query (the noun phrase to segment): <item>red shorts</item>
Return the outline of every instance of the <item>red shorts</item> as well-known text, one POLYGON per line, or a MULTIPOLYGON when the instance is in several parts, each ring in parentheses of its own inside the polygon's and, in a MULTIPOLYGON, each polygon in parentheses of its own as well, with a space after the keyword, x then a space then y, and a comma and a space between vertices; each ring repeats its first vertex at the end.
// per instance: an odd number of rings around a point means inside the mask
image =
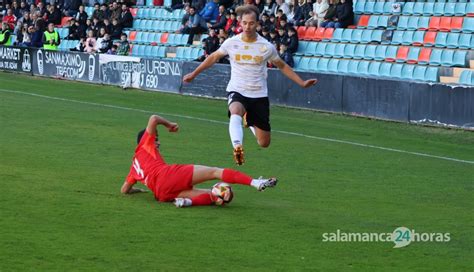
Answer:
POLYGON ((185 190, 189 190, 193 189, 192 180, 194 168, 194 165, 183 165, 174 164, 172 165, 166 165, 165 169, 160 169, 160 175, 159 179, 155 182, 155 197, 158 201, 165 202, 173 201, 179 194, 181 192, 185 190))

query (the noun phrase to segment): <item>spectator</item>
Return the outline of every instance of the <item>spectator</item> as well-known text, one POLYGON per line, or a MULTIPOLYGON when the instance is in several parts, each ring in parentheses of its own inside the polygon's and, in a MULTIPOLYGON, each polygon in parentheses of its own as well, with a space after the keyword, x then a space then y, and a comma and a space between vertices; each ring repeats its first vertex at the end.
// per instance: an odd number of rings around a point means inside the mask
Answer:
POLYGON ((13 34, 17 36, 16 39, 21 41, 22 37, 19 37, 19 35, 22 35, 23 27, 23 25, 21 21, 17 21, 17 23, 13 31, 13 34))
POLYGON ((15 27, 16 21, 17 19, 13 13, 13 11, 10 7, 9 10, 8 8, 6 14, 1 21, 7 23, 10 30, 13 30, 15 27))
POLYGON ((131 28, 133 25, 133 17, 128 7, 124 4, 122 4, 122 11, 119 18, 120 25, 124 28, 131 28))
POLYGON ((17 1, 13 1, 12 3, 12 7, 11 8, 13 12, 13 16, 14 14, 16 18, 20 18, 22 15, 20 8, 17 1))
POLYGON ((219 39, 221 38, 225 39, 224 40, 228 38, 228 33, 223 29, 219 29, 218 37, 219 39))
POLYGON ((9 25, 7 22, 2 22, 2 30, 0 33, 0 45, 3 45, 8 46, 12 45, 11 32, 9 25))
POLYGON ((97 3, 95 3, 94 6, 94 10, 91 17, 92 19, 96 18, 100 21, 103 20, 103 12, 100 8, 100 5, 97 3))
POLYGON ((114 18, 115 19, 119 20, 120 19, 121 11, 122 13, 121 8, 116 1, 112 3, 110 19, 112 22, 114 18))
POLYGON ((214 29, 210 29, 209 32, 209 36, 205 39, 206 41, 207 47, 207 51, 208 55, 209 55, 216 51, 219 47, 219 39, 217 34, 215 30, 214 29))
POLYGON ((74 48, 70 48, 70 51, 84 52, 85 48, 85 38, 80 38, 79 42, 78 43, 74 48))
POLYGON ((305 26, 316 26, 320 27, 323 22, 328 10, 329 6, 327 0, 316 0, 316 1, 313 5, 313 11, 311 12, 312 16, 308 21, 307 20, 305 26))
POLYGON ((196 9, 194 7, 190 7, 190 16, 187 25, 183 28, 182 33, 187 34, 189 34, 189 38, 187 44, 190 45, 192 44, 194 37, 195 34, 200 34, 206 31, 207 30, 207 26, 205 20, 199 16, 200 15, 196 13, 196 9))
MULTIPOLYGON (((259 12, 259 14, 262 14, 264 9, 264 2, 261 2, 264 0, 255 0, 255 1, 254 5, 258 8, 259 12)), ((259 19, 258 17, 257 20, 259 19)))
POLYGON ((112 24, 111 24, 109 19, 105 18, 104 17, 103 26, 101 27, 105 28, 106 33, 111 34, 113 29, 113 28, 112 24))
POLYGON ((191 6, 195 8, 195 12, 198 13, 202 10, 206 3, 205 0, 192 0, 191 5, 191 6))
POLYGON ((271 31, 270 32, 271 42, 275 47, 278 51, 280 38, 278 34, 278 33, 275 29, 271 31))
POLYGON ((91 27, 94 32, 95 33, 99 33, 100 30, 103 26, 102 22, 96 17, 94 18, 93 19, 93 23, 92 21, 91 27))
POLYGON ((263 27, 262 30, 262 37, 266 39, 267 41, 271 42, 270 30, 266 27, 263 27))
POLYGON ((29 13, 30 11, 30 16, 39 11, 39 10, 35 4, 34 3, 30 5, 30 6, 29 13))
POLYGON ((29 8, 27 4, 25 4, 27 3, 23 1, 21 2, 20 3, 20 11, 21 13, 19 14, 24 14, 24 12, 29 12, 29 8))
POLYGON ((68 36, 65 38, 68 40, 79 40, 81 36, 79 35, 78 30, 78 25, 76 24, 76 20, 73 18, 71 18, 68 23, 70 25, 66 28, 68 28, 68 36))
POLYGON ((345 28, 353 23, 354 19, 354 15, 353 11, 352 4, 350 1, 346 0, 340 0, 340 2, 336 7, 336 20, 335 18, 334 26, 329 26, 327 27, 341 28, 345 28))
POLYGON ((32 33, 33 26, 30 26, 24 25, 22 29, 21 38, 21 40, 18 35, 17 38, 17 44, 20 46, 27 46, 31 43, 32 33))
POLYGON ((106 33, 105 32, 105 28, 103 37, 98 39, 97 42, 97 51, 100 53, 105 53, 109 51, 112 47, 112 40, 110 39, 110 35, 106 33))
POLYGON ((270 33, 271 31, 271 30, 275 29, 275 31, 277 27, 277 23, 276 16, 273 14, 272 13, 269 17, 270 25, 269 23, 270 33))
POLYGON ((269 30, 274 28, 273 24, 270 22, 269 17, 267 13, 263 13, 261 17, 260 26, 261 24, 262 28, 267 28, 269 30))
MULTIPOLYGON (((82 4, 82 1, 80 0, 64 0, 64 4, 63 11, 65 15, 71 17, 75 17, 76 15, 79 11, 82 4)), ((85 24, 85 19, 84 22, 85 24)))
POLYGON ((83 5, 81 5, 80 4, 79 9, 78 13, 75 16, 76 21, 80 23, 79 24, 83 25, 86 24, 87 18, 88 20, 88 15, 85 11, 85 9, 83 5))
POLYGON ((49 23, 53 23, 55 25, 60 25, 61 23, 61 12, 57 9, 56 9, 55 5, 50 5, 49 9, 47 15, 48 13, 48 18, 47 22, 49 23))
POLYGON ((224 29, 225 26, 227 21, 226 16, 225 8, 222 4, 220 7, 219 5, 219 11, 218 15, 216 19, 216 23, 215 24, 207 23, 208 28, 217 30, 220 29, 224 29))
POLYGON ((329 0, 329 6, 323 19, 323 22, 319 24, 319 26, 324 27, 328 27, 329 24, 334 22, 334 21, 336 18, 336 5, 338 4, 338 0, 329 0))
POLYGON ((43 38, 44 34, 43 31, 41 31, 38 25, 35 25, 33 28, 31 42, 31 47, 42 48, 43 46, 43 38))
POLYGON ((127 39, 127 35, 124 33, 123 32, 121 36, 121 40, 119 43, 117 51, 117 55, 121 55, 126 56, 128 55, 130 50, 130 46, 128 41, 127 39))
POLYGON ((202 17, 206 22, 215 21, 217 18, 219 14, 218 0, 209 0, 206 4, 204 8, 199 12, 200 17, 202 17))
POLYGON ((225 26, 224 29, 227 32, 229 32, 232 26, 233 25, 237 23, 236 16, 236 14, 234 13, 228 13, 226 16, 227 21, 225 26))
POLYGON ((41 2, 41 1, 37 3, 37 7, 39 11, 39 17, 43 17, 46 14, 47 10, 44 4, 44 2, 41 2))
POLYGON ((279 28, 281 29, 278 29, 278 43, 277 43, 278 45, 277 50, 279 50, 279 46, 282 44, 286 44, 288 39, 287 31, 283 28, 279 28))
POLYGON ((269 15, 272 14, 276 14, 276 7, 277 5, 272 1, 274 0, 265 0, 265 3, 263 7, 262 15, 262 17, 264 13, 265 14, 269 15))
POLYGON ((88 33, 88 36, 85 42, 85 45, 84 52, 91 53, 95 53, 96 51, 97 41, 95 37, 94 38, 94 33, 91 29, 88 33))
POLYGON ((61 41, 59 34, 55 29, 55 27, 53 23, 49 23, 48 25, 48 29, 44 32, 43 37, 43 48, 49 50, 58 50, 58 46, 60 45, 61 41))
POLYGON ((289 14, 290 10, 288 4, 282 0, 276 0, 275 17, 280 9, 281 10, 283 14, 289 14))
POLYGON ((295 0, 291 0, 291 4, 289 6, 289 12, 287 15, 288 22, 293 25, 298 25, 298 23, 303 23, 305 22, 302 22, 303 15, 302 17, 302 11, 300 6, 300 1, 303 2, 301 5, 302 5, 305 3, 304 2, 300 0, 301 1, 295 0))
POLYGON ((189 9, 190 7, 188 6, 184 8, 185 12, 185 13, 182 18, 181 21, 182 26, 181 29, 185 27, 189 19, 190 14, 189 13, 189 9))
POLYGON ((113 19, 112 21, 112 25, 111 38, 114 39, 120 39, 121 37, 122 32, 122 28, 119 23, 117 19, 113 19))
POLYGON ((241 3, 242 0, 233 0, 232 4, 229 8, 229 11, 232 13, 234 13, 238 7, 242 5, 242 1, 241 3))
POLYGON ((280 54, 280 58, 287 64, 291 67, 294 67, 294 61, 291 51, 290 53, 288 49, 287 51, 287 46, 286 44, 282 44, 281 43, 279 52, 280 54))
POLYGON ((107 54, 112 55, 117 55, 118 46, 114 44, 113 46, 112 44, 111 50, 110 48, 107 52, 107 54))
POLYGON ((35 15, 35 20, 34 18, 33 22, 37 31, 39 31, 43 33, 46 30, 47 26, 46 22, 41 16, 40 17, 41 13, 40 11, 37 11, 35 15))
POLYGON ((110 19, 111 13, 111 11, 109 10, 107 5, 106 4, 102 4, 100 8, 102 12, 102 20, 109 19, 110 19))
POLYGON ((23 18, 22 16, 18 21, 22 23, 24 25, 32 25, 32 21, 30 17, 30 13, 27 11, 26 10, 23 14, 23 18))
POLYGON ((289 27, 286 15, 282 15, 279 19, 277 23, 277 28, 279 29, 283 29, 287 30, 288 26, 289 27))
POLYGON ((287 50, 292 54, 296 53, 297 52, 299 43, 298 38, 296 31, 297 30, 293 27, 289 27, 291 28, 288 28, 287 33, 288 36, 287 41, 285 44, 287 45, 287 50))

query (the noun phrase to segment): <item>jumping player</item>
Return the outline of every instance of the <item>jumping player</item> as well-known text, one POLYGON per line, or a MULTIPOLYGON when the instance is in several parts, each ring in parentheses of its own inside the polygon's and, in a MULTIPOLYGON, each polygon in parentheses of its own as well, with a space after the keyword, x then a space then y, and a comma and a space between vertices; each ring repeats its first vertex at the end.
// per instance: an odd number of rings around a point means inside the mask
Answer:
POLYGON ((229 132, 234 151, 234 159, 239 166, 244 163, 242 120, 248 126, 256 137, 259 145, 264 148, 270 146, 271 134, 269 115, 269 105, 267 85, 267 62, 271 62, 276 67, 287 77, 302 87, 307 88, 316 84, 317 80, 313 79, 303 81, 279 56, 275 47, 256 32, 259 13, 258 8, 253 5, 246 5, 236 9, 238 14, 242 16, 241 24, 244 32, 225 41, 220 48, 208 57, 192 72, 184 76, 183 81, 189 83, 203 71, 227 55, 229 55, 231 67, 231 78, 227 86, 229 117, 229 132))
POLYGON ((121 193, 128 194, 144 192, 144 190, 132 187, 138 182, 145 184, 153 193, 155 197, 158 201, 165 202, 173 201, 177 207, 182 207, 204 205, 212 205, 216 200, 210 192, 210 190, 195 189, 194 185, 210 180, 218 179, 228 183, 246 185, 255 187, 258 191, 262 191, 269 187, 274 187, 278 181, 274 178, 266 179, 253 179, 245 174, 231 169, 225 169, 196 165, 166 164, 159 151, 160 143, 158 139, 157 128, 158 125, 163 125, 171 132, 177 132, 179 128, 178 124, 169 121, 157 115, 152 115, 149 120, 147 127, 138 133, 137 142, 138 146, 136 148, 129 174, 122 186, 121 193))

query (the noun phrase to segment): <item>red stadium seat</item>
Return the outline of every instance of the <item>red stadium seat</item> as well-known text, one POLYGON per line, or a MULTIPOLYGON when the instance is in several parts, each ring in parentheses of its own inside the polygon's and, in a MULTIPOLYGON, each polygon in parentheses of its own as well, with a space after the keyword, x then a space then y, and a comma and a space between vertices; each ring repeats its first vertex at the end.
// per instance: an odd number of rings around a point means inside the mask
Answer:
POLYGON ((441 17, 441 18, 439 26, 439 31, 445 32, 449 32, 451 29, 451 17, 441 17))
POLYGON ((304 39, 303 40, 305 39, 307 27, 303 26, 301 26, 297 28, 298 39, 299 38, 300 40, 304 39))
POLYGON ((139 8, 130 8, 130 11, 133 17, 136 17, 138 9, 139 8))
POLYGON ((324 33, 326 29, 327 28, 320 27, 315 30, 317 31, 315 31, 313 36, 311 36, 311 40, 317 41, 321 41, 323 39, 324 33))
POLYGON ((357 28, 367 28, 370 17, 370 15, 362 15, 359 20, 357 26, 357 28))
POLYGON ((61 24, 58 26, 61 27, 68 25, 70 19, 74 18, 72 17, 63 17, 61 20, 61 24))
POLYGON ((427 31, 424 37, 424 41, 423 45, 426 46, 434 46, 437 34, 437 32, 431 31, 427 31))
POLYGON ((429 24, 429 26, 428 30, 431 31, 438 31, 440 27, 440 25, 441 17, 431 17, 429 24))
POLYGON ((137 33, 136 31, 131 31, 129 34, 129 41, 134 41, 136 37, 137 33))
POLYGON ((422 48, 422 49, 419 55, 418 62, 420 64, 428 64, 429 62, 432 49, 430 48, 422 48))
POLYGON ((305 40, 311 40, 312 38, 315 34, 315 32, 317 28, 315 27, 308 27, 306 31, 305 40))
POLYGON ((451 22, 451 31, 454 32, 460 32, 462 29, 464 18, 462 17, 452 17, 451 22))
POLYGON ((169 33, 162 33, 160 40, 160 43, 165 44, 168 42, 168 37, 169 33))
POLYGON ((323 38, 321 38, 325 41, 328 41, 332 39, 333 34, 335 30, 334 28, 326 28, 323 34, 323 38))
POLYGON ((349 29, 355 29, 358 27, 355 25, 350 25, 346 27, 349 29))
POLYGON ((410 47, 405 46, 401 46, 400 48, 399 46, 396 57, 396 62, 405 62, 407 60, 408 56, 408 54, 410 47))

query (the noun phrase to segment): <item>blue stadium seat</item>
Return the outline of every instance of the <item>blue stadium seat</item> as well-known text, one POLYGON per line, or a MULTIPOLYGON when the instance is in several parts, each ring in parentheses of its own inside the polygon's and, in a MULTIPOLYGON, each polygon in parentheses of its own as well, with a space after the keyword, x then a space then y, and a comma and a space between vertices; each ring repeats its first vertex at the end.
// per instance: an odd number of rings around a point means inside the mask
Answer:
POLYGON ((342 58, 344 55, 344 51, 346 44, 337 44, 335 48, 334 54, 333 57, 336 58, 342 58))
POLYGON ((383 45, 378 45, 376 49, 375 56, 375 60, 376 60, 380 61, 385 60, 386 50, 387 52, 387 46, 383 45))
POLYGON ((388 46, 387 49, 385 56, 385 59, 393 60, 393 62, 396 58, 398 49, 398 46, 388 46))
POLYGON ((403 31, 394 31, 392 37, 391 44, 398 45, 402 44, 403 42, 403 36, 405 32, 403 31))
POLYGON ((341 42, 343 33, 344 31, 344 29, 340 28, 338 28, 334 30, 333 36, 331 40, 331 42, 341 42))
POLYGON ((409 18, 411 18, 412 17, 404 16, 400 16, 398 21, 397 28, 399 30, 404 30, 408 29, 409 23, 409 18))
POLYGON ((347 74, 348 72, 348 67, 350 62, 349 60, 345 60, 343 59, 339 61, 338 68, 338 72, 340 73, 347 74))
MULTIPOLYGON (((408 19, 408 23, 407 21, 405 30, 417 30, 418 28, 418 24, 419 20, 421 17, 416 16, 410 16, 412 17, 407 17, 408 19)), ((398 25, 398 28, 400 28, 400 22, 398 25)))
MULTIPOLYGON (((429 25, 429 20, 430 22, 431 17, 423 16, 424 17, 419 17, 417 23, 417 29, 428 29, 429 25)), ((415 29, 411 29, 411 26, 409 26, 408 30, 417 30, 415 29)), ((410 20, 409 23, 411 23, 410 20)))
MULTIPOLYGON (((449 67, 454 66, 454 50, 443 50, 443 52, 441 58, 441 65, 443 66, 447 66, 449 67)), ((464 66, 463 64, 462 66, 464 66)))
POLYGON ((415 32, 413 31, 405 31, 403 32, 402 43, 400 44, 405 45, 412 45, 413 43, 414 36, 415 32))
POLYGON ((373 62, 370 62, 368 71, 368 75, 374 76, 378 76, 380 75, 379 72, 381 64, 381 62, 371 61, 373 62))
POLYGON ((323 56, 325 52, 326 48, 326 47, 328 44, 329 43, 320 42, 318 43, 317 44, 316 49, 313 53, 314 56, 323 56))
POLYGON ((471 45, 472 34, 461 33, 459 38, 458 45, 459 48, 463 49, 467 49, 472 48, 471 45))
POLYGON ((384 8, 385 2, 376 2, 374 6, 373 14, 382 15, 384 12, 384 8))
POLYGON ((143 56, 145 55, 145 51, 146 49, 145 45, 137 45, 139 46, 138 53, 137 52, 138 56, 143 56))
POLYGON ((414 70, 416 66, 414 65, 404 64, 401 73, 401 78, 404 79, 413 79, 413 76, 414 70))
POLYGON ((423 15, 426 16, 431 16, 435 15, 436 16, 440 16, 442 15, 444 11, 444 7, 445 3, 425 3, 424 7, 423 8, 423 15), (437 9, 437 10, 435 9, 436 7, 437 9))
POLYGON ((448 32, 439 32, 436 37, 435 42, 435 47, 441 47, 439 48, 446 47, 447 43, 448 32))
POLYGON ((297 70, 306 71, 309 69, 309 62, 310 58, 308 57, 303 57, 300 62, 299 62, 297 67, 295 67, 297 70))
POLYGON ((465 17, 463 23, 463 25, 462 32, 467 33, 473 33, 474 31, 474 18, 472 17, 465 17))
POLYGON ((379 71, 379 75, 385 77, 389 77, 391 76, 391 72, 392 64, 393 63, 383 62, 380 67, 379 71))
POLYGON ((151 50, 149 51, 151 51, 149 55, 149 57, 156 58, 158 57, 159 46, 151 46, 151 50))
POLYGON ((152 30, 153 28, 153 24, 154 24, 153 20, 146 20, 146 23, 144 29, 147 30, 152 30))
POLYGON ((364 14, 373 14, 375 6, 375 2, 366 2, 364 8, 364 14))
POLYGON ((437 66, 441 65, 441 61, 443 50, 439 49, 436 49, 432 50, 430 57, 429 65, 432 65, 437 66))
POLYGON ((159 47, 159 48, 157 57, 160 58, 166 58, 166 47, 162 46, 159 47))
POLYGON ((425 16, 432 16, 430 15, 439 16, 443 16, 444 14, 445 7, 446 3, 440 2, 438 2, 434 4, 434 7, 431 13, 424 13, 425 16))
POLYGON ((420 45, 424 43, 424 39, 425 31, 415 31, 413 36, 413 40, 412 43, 414 44, 418 44, 420 45))
POLYGON ((180 45, 186 45, 189 38, 189 34, 182 34, 180 37, 180 45))
POLYGON ((474 74, 472 71, 468 70, 463 70, 460 75, 459 83, 465 85, 474 85, 474 74))
POLYGON ((392 12, 392 4, 395 4, 392 2, 385 2, 384 4, 383 13, 384 15, 399 14, 399 13, 392 12))
POLYGON ((348 44, 345 46, 344 53, 344 58, 353 58, 355 51, 355 45, 353 44, 348 44))
POLYGON ((372 60, 375 59, 376 50, 377 46, 375 45, 368 45, 365 47, 364 58, 364 59, 368 60, 372 60))
POLYGON ((423 81, 425 80, 425 76, 427 68, 428 67, 422 66, 417 66, 414 68, 413 77, 414 80, 423 81))
POLYGON ((439 75, 438 77, 439 72, 439 68, 437 67, 427 67, 425 75, 425 80, 427 81, 434 82, 438 82, 439 80, 439 75))
POLYGON ((352 32, 351 38, 350 42, 353 43, 360 43, 362 39, 362 34, 364 30, 356 29, 355 28, 352 32))
POLYGON ((357 74, 358 72, 358 68, 359 62, 357 61, 350 61, 348 65, 348 73, 351 74, 357 74))
POLYGON ((345 29, 342 36, 341 41, 342 42, 350 42, 352 38, 352 34, 353 30, 351 29, 345 29))
POLYGON ((372 33, 372 39, 371 37, 372 42, 381 42, 383 33, 385 31, 381 30, 374 30, 372 33))
POLYGON ((461 34, 459 33, 449 33, 447 37, 446 46, 448 48, 457 48, 459 45, 459 39, 461 34))
POLYGON ((354 9, 354 13, 357 14, 364 14, 365 10, 365 3, 367 2, 363 1, 356 1, 355 4, 354 9))
POLYGON ((412 15, 419 16, 423 15, 425 3, 423 2, 415 2, 413 9, 413 11, 412 15))
MULTIPOLYGON (((454 53, 453 59, 452 62, 452 66, 461 67, 465 67, 466 65, 467 51, 457 50, 454 53)), ((446 51, 448 51, 447 49, 446 51)))
POLYGON ((307 49, 309 42, 305 41, 299 41, 298 44, 298 49, 295 53, 295 55, 303 55, 305 54, 305 50, 307 49))
POLYGON ((359 64, 357 68, 357 73, 363 75, 368 75, 369 67, 370 62, 368 61, 359 61, 359 64))
POLYGON ((315 42, 309 42, 304 54, 306 56, 313 56, 315 54, 316 50, 317 47, 319 43, 315 42))
POLYGON ((143 20, 139 19, 135 19, 137 20, 134 20, 132 28, 136 29, 140 29, 141 21, 143 20))
POLYGON ((406 61, 409 63, 417 63, 418 59, 421 49, 420 47, 410 47, 407 57, 406 61))
MULTIPOLYGON (((182 47, 177 47, 176 50, 176 54, 175 58, 178 59, 184 59, 184 48, 182 47)), ((297 67, 296 64, 296 60, 295 63, 295 68, 297 67)))
POLYGON ((143 18, 144 10, 146 10, 142 8, 139 8, 138 7, 137 12, 136 18, 139 19, 143 18))
POLYGON ((323 55, 324 57, 328 57, 330 58, 334 56, 336 47, 336 44, 332 43, 328 43, 325 49, 325 51, 323 55))
POLYGON ((391 73, 391 77, 397 78, 401 78, 402 76, 402 70, 404 65, 402 64, 393 64, 390 72, 391 73))
POLYGON ((174 32, 178 30, 180 28, 181 24, 179 21, 174 21, 172 24, 172 31, 174 31, 174 32))
POLYGON ((413 11, 415 3, 413 2, 408 2, 404 4, 402 10, 402 14, 405 15, 413 15, 413 11))
POLYGON ((372 39, 373 30, 364 30, 361 37, 360 43, 369 43, 373 40, 372 39))
POLYGON ((365 53, 366 45, 356 45, 354 52, 353 59, 363 59, 365 55, 365 53))
POLYGON ((455 9, 454 11, 454 15, 457 16, 465 16, 466 14, 467 3, 456 3, 455 9))
POLYGON ((378 21, 380 16, 371 16, 369 19, 368 26, 367 24, 367 29, 376 29, 378 26, 378 21))
POLYGON ((172 0, 164 0, 164 6, 167 7, 171 7, 172 5, 172 0))
POLYGON ((294 62, 294 69, 297 70, 298 70, 299 64, 302 58, 303 57, 298 56, 294 56, 293 58, 294 62))
POLYGON ((320 60, 319 58, 310 58, 310 60, 308 66, 309 71, 317 71, 318 64, 320 60))
POLYGON ((329 72, 336 73, 338 72, 338 68, 339 60, 337 59, 333 59, 329 60, 328 68, 327 71, 329 72))
POLYGON ((458 3, 449 2, 447 3, 446 3, 442 14, 445 16, 453 16, 455 15, 455 11, 457 4, 458 3))
POLYGON ((377 21, 378 28, 385 28, 383 29, 387 28, 388 24, 388 23, 390 16, 379 16, 378 23, 377 21))
POLYGON ((471 1, 467 3, 466 8, 466 14, 474 14, 474 2, 471 1))

